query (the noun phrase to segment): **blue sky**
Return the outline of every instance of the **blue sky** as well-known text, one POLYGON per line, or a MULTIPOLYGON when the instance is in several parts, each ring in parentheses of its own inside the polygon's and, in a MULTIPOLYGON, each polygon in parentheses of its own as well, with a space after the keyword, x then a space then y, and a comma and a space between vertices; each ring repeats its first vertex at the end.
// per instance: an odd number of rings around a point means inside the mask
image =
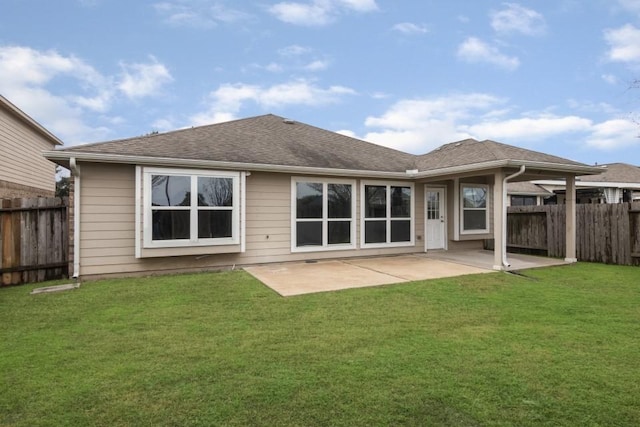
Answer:
POLYGON ((522 2, 442 0, 226 0, 3 0, 0 9, 0 92, 70 145, 127 137, 271 113, 409 152, 425 153, 440 145, 466 138, 491 139, 588 163, 628 162, 640 166, 640 88, 632 89, 634 79, 640 79, 640 0, 543 0, 522 2))

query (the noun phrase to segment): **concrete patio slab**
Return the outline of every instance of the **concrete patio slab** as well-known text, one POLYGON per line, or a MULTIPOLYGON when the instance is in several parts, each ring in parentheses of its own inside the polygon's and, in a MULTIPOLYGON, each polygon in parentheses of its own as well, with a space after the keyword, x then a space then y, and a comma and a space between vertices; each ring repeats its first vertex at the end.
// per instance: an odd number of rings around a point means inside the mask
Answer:
POLYGON ((492 272, 490 269, 481 268, 434 259, 419 255, 364 258, 326 261, 272 264, 246 267, 246 271, 281 295, 289 296, 328 291, 399 283, 416 280, 422 280, 471 274, 492 272))
MULTIPOLYGON (((494 259, 494 251, 478 249, 479 250, 438 251, 428 252, 425 256, 432 258, 485 269, 493 269, 494 259)), ((565 265, 570 264, 561 259, 521 254, 514 254, 510 253, 506 255, 511 266, 506 271, 511 271, 542 267, 565 265)))
POLYGON ((402 278, 349 264, 343 261, 334 260, 330 261, 320 261, 313 263, 300 262, 273 264, 247 267, 243 269, 284 297, 319 292, 396 283, 407 281, 402 278))
POLYGON ((474 274, 490 272, 492 270, 441 260, 428 258, 419 255, 411 256, 384 257, 349 260, 343 261, 349 264, 399 277, 408 281, 432 279, 470 274, 474 274))

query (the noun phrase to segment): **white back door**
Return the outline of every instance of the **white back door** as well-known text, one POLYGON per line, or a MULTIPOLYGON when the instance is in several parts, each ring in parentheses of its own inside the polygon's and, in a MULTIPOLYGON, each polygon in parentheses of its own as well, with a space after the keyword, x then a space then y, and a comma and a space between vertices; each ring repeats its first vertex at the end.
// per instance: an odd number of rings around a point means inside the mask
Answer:
POLYGON ((445 249, 445 228, 446 224, 445 217, 445 208, 446 204, 444 188, 426 187, 425 192, 425 234, 426 250, 435 249, 445 249))

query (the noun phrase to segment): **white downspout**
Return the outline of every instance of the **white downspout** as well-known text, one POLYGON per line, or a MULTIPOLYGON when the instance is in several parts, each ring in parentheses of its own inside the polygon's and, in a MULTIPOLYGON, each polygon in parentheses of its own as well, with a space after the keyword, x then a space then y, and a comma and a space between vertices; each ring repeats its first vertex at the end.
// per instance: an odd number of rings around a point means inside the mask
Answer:
POLYGON ((80 276, 80 194, 81 190, 80 181, 80 168, 76 161, 76 157, 70 157, 70 168, 73 174, 74 180, 74 237, 73 235, 74 243, 74 262, 73 269, 74 273, 72 277, 76 279, 80 276))
POLYGON ((507 258, 507 182, 512 179, 524 173, 526 169, 525 165, 521 165, 519 171, 512 174, 508 176, 503 179, 503 196, 502 194, 503 201, 502 206, 503 212, 502 219, 502 237, 501 248, 502 252, 503 266, 507 268, 511 266, 507 258))

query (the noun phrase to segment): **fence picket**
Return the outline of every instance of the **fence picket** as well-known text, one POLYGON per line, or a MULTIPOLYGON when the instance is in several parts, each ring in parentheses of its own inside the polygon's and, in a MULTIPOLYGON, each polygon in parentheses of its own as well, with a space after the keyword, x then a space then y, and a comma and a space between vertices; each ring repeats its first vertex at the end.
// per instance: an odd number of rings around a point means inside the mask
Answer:
POLYGON ((3 199, 0 204, 0 272, 2 285, 11 285, 68 277, 68 200, 56 198, 26 198, 24 199, 3 199))
MULTIPOLYGON (((576 254, 579 260, 624 265, 640 265, 640 203, 604 204, 584 204, 576 206, 576 254)), ((508 243, 514 247, 537 250, 545 247, 549 257, 565 257, 566 237, 565 231, 566 213, 565 205, 508 207, 508 243)))

